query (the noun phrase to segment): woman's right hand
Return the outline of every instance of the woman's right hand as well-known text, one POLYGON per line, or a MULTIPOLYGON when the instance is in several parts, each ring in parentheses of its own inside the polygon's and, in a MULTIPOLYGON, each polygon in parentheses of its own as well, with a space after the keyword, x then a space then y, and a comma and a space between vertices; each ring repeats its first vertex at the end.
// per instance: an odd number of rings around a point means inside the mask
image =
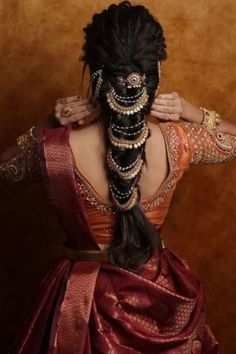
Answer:
POLYGON ((90 123, 94 120, 93 117, 95 112, 97 118, 99 106, 98 104, 94 106, 89 99, 86 98, 84 99, 79 96, 70 96, 72 97, 68 97, 57 99, 54 114, 56 118, 62 126, 73 125, 71 124, 77 123, 81 125, 87 122, 86 121, 90 123), (62 112, 63 108, 67 108, 67 107, 72 110, 72 114, 67 117, 64 117, 62 112))

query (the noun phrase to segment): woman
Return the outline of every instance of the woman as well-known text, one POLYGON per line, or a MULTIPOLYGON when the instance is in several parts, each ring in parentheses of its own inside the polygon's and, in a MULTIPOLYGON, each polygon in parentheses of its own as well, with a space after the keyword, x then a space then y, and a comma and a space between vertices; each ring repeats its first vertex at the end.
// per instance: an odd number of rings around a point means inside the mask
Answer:
POLYGON ((65 256, 42 282, 36 303, 22 333, 13 348, 12 353, 55 353, 59 354, 96 353, 145 353, 199 353, 212 354, 219 353, 219 345, 205 321, 205 303, 201 284, 184 261, 166 247, 161 238, 161 227, 167 214, 172 196, 178 182, 191 163, 219 163, 236 157, 236 127, 222 119, 216 112, 194 106, 182 98, 177 93, 158 95, 160 80, 161 61, 166 60, 166 47, 161 26, 143 6, 132 6, 128 1, 118 5, 112 5, 101 13, 94 15, 92 23, 85 28, 84 62, 90 68, 93 101, 74 97, 58 100, 55 115, 62 126, 57 129, 45 129, 41 126, 34 127, 17 139, 17 144, 2 154, 1 177, 14 182, 29 182, 39 179, 43 180, 67 237, 65 256), (96 115, 94 120, 81 129, 77 127, 92 114, 96 115), (150 123, 149 114, 158 118, 158 124, 150 123), (94 110, 99 106, 99 114, 94 110))

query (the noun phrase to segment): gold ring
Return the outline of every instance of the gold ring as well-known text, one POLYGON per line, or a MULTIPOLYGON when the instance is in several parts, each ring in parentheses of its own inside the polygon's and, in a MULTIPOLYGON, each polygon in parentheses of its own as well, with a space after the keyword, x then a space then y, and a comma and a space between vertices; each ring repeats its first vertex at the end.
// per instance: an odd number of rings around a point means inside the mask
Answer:
POLYGON ((68 117, 72 115, 73 113, 73 111, 71 107, 67 106, 66 106, 62 108, 61 112, 61 116, 64 117, 68 117))

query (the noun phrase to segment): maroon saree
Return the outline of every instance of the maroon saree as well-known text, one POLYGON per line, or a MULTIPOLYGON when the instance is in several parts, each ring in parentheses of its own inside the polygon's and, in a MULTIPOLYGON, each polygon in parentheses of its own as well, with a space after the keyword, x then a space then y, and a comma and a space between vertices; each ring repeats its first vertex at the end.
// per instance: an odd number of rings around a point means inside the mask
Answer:
MULTIPOLYGON (((191 354, 219 354, 219 346, 205 321, 205 301, 201 284, 183 259, 165 247, 161 253, 157 252, 145 263, 142 273, 138 275, 123 269, 107 261, 102 262, 88 261, 75 261, 66 257, 60 261, 42 282, 37 299, 28 320, 11 353, 24 354, 136 354, 191 354)), ((49 195, 67 237, 67 247, 80 250, 99 250, 86 210, 85 203, 78 190, 73 169, 69 145, 69 128, 61 128, 53 130, 45 130, 40 142, 42 171, 49 195)))

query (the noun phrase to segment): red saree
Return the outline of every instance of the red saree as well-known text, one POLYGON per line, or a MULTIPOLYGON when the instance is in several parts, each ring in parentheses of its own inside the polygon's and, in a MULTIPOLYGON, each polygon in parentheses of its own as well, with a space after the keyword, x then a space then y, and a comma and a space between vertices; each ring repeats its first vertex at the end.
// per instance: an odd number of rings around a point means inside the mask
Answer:
MULTIPOLYGON (((30 354, 137 354, 185 354, 189 353, 219 354, 219 346, 205 321, 205 302, 201 284, 192 272, 184 260, 165 247, 161 253, 156 252, 149 261, 145 263, 142 273, 138 275, 116 266, 110 262, 74 261, 65 257, 44 280, 41 285, 37 301, 27 322, 11 353, 30 354)), ((105 244, 106 236, 100 231, 96 235, 96 227, 101 223, 112 226, 115 215, 111 213, 101 213, 90 203, 84 188, 78 187, 69 144, 69 128, 61 128, 53 130, 45 130, 40 142, 42 173, 52 202, 67 236, 67 246, 73 249, 92 250, 99 250, 101 243, 105 244)), ((170 173, 153 200, 142 204, 143 210, 156 226, 160 227, 164 220, 177 182, 188 168, 191 157, 187 137, 182 128, 174 123, 161 125, 166 139, 170 161, 170 173)))

